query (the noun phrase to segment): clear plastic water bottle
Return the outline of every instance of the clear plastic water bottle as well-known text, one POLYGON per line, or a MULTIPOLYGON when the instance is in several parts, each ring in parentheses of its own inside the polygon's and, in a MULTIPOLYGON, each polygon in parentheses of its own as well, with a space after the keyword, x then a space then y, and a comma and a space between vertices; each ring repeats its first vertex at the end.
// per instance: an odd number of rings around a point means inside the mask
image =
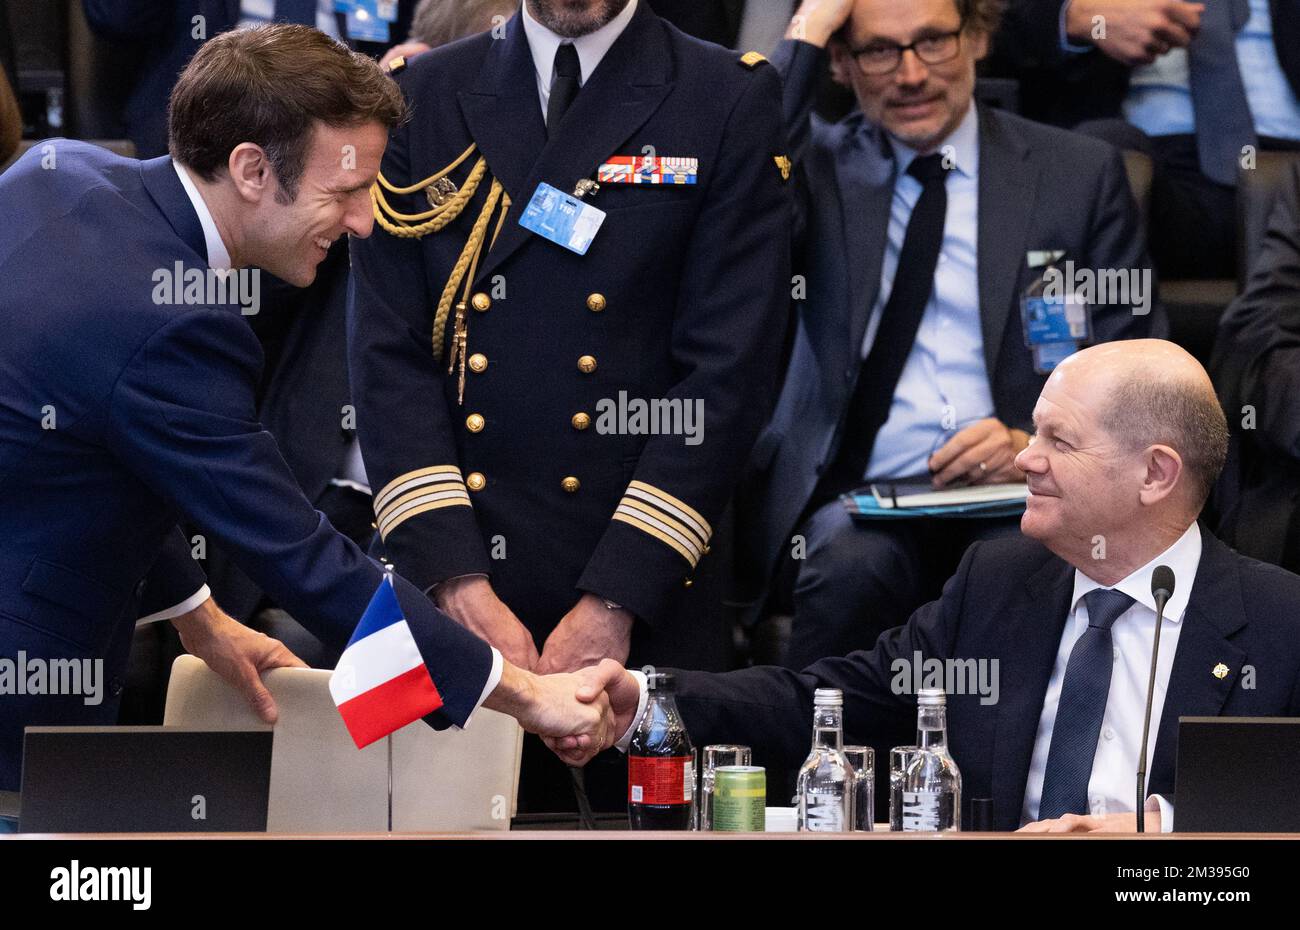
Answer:
POLYGON ((958 767, 948 752, 946 736, 946 693, 941 689, 921 689, 918 693, 918 725, 917 748, 903 777, 902 794, 902 830, 914 832, 960 831, 961 800, 961 777, 958 767))
POLYGON ((850 832, 853 827, 854 771, 843 752, 843 730, 842 726, 843 698, 840 689, 817 689, 815 693, 812 750, 799 772, 796 791, 798 802, 797 827, 800 831, 829 832, 850 832))

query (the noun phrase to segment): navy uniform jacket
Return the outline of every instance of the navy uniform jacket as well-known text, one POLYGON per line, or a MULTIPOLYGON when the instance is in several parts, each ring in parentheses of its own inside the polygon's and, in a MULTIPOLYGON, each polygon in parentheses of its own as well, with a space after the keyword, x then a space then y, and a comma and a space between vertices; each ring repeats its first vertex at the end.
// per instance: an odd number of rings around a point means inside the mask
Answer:
MULTIPOLYGON (((877 753, 877 772, 888 771, 882 753, 892 744, 910 744, 916 731, 916 695, 894 693, 895 660, 915 657, 999 662, 998 703, 984 706, 978 693, 947 696, 948 745, 962 773, 964 797, 993 799, 993 829, 1017 829, 1041 712, 1073 594, 1074 569, 1034 540, 1019 537, 973 544, 938 600, 921 607, 905 624, 881 635, 874 648, 820 661, 799 672, 772 667, 757 667, 724 674, 677 672, 676 700, 695 743, 740 743, 752 746, 754 764, 766 766, 772 803, 787 803, 797 768, 809 752, 814 689, 835 688, 843 690, 845 744, 869 744, 888 737, 877 753)), ((1282 569, 1238 555, 1202 527, 1202 553, 1173 661, 1148 780, 1148 793, 1173 798, 1179 716, 1295 716, 1300 713, 1300 640, 1296 617, 1300 602, 1300 578, 1282 569), (1230 670, 1222 679, 1210 672, 1221 662, 1230 670), (1243 687, 1245 666, 1254 666, 1251 683, 1243 687)))
MULTIPOLYGON (((382 571, 307 504, 271 438, 256 421, 254 394, 262 363, 261 348, 237 305, 154 304, 155 271, 175 267, 207 269, 202 228, 168 157, 138 163, 76 141, 39 143, 0 178, 0 206, 8 220, 0 230, 0 311, 6 330, 0 349, 0 658, 103 658, 107 693, 102 704, 87 707, 82 697, 0 696, 0 789, 17 790, 23 725, 112 724, 143 582, 173 579, 170 603, 178 603, 198 588, 189 546, 174 527, 182 513, 234 554, 250 577, 334 649, 344 646, 382 577, 382 571), (42 168, 52 149, 56 168, 42 168)), ((493 664, 489 647, 440 613, 409 584, 397 578, 398 597, 444 703, 431 722, 461 724, 476 704, 493 664)))
MULTIPOLYGON (((863 340, 879 295, 896 166, 884 135, 858 112, 833 125, 812 115, 817 83, 828 62, 825 52, 804 42, 785 41, 773 58, 785 78, 785 109, 795 170, 799 271, 807 280, 807 298, 799 302, 792 359, 773 418, 755 447, 750 476, 760 502, 745 509, 744 564, 764 574, 749 581, 761 586, 778 564, 825 468, 834 460, 861 363, 863 340)), ((1032 432, 1032 409, 1047 377, 1036 373, 1022 332, 1021 295, 1042 274, 1027 263, 1029 251, 1060 250, 1081 269, 1145 269, 1155 282, 1121 157, 1109 145, 983 107, 978 112, 980 134, 977 301, 986 369, 996 416, 1009 426, 1032 432)), ((1150 313, 1137 316, 1127 304, 1101 305, 1093 310, 1093 342, 1166 335, 1165 315, 1153 293, 1150 313)))
MULTIPOLYGON (((422 588, 468 573, 490 573, 494 587, 540 642, 585 590, 619 603, 644 621, 634 632, 634 654, 650 660, 717 664, 727 641, 717 604, 709 606, 692 580, 768 411, 789 297, 789 208, 783 172, 779 77, 769 65, 684 36, 641 4, 547 143, 530 49, 518 15, 499 41, 486 34, 418 56, 398 77, 415 115, 391 140, 381 172, 392 187, 420 186, 476 146, 449 178, 462 190, 479 157, 487 170, 469 206, 447 228, 415 239, 379 232, 353 249, 354 299, 349 320, 349 346, 360 437, 386 554, 401 572, 422 588), (660 156, 699 158, 698 185, 605 185, 587 200, 608 216, 585 258, 522 229, 518 217, 541 181, 570 192, 613 156, 640 155, 648 145, 660 156), (681 435, 601 435, 598 404, 623 392, 631 399, 703 402, 703 442, 689 446, 681 435), (495 242, 478 263, 466 308, 468 364, 463 405, 455 373, 447 374, 454 315, 435 333, 435 308, 478 219, 495 242), (481 209, 494 177, 513 204, 505 218, 481 209)), ((393 209, 413 216, 431 207, 422 191, 406 197, 383 191, 393 209)))

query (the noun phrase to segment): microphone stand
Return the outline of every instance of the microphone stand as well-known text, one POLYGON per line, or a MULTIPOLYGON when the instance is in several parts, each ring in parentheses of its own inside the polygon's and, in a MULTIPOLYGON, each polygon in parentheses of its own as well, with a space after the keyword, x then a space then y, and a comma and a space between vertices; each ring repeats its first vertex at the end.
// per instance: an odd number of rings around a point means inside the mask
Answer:
POLYGON ((1161 628, 1164 608, 1170 593, 1162 589, 1155 595, 1157 610, 1150 671, 1143 729, 1136 780, 1136 830, 1140 834, 1145 832, 1145 793, 1149 730, 1153 703, 1161 628))

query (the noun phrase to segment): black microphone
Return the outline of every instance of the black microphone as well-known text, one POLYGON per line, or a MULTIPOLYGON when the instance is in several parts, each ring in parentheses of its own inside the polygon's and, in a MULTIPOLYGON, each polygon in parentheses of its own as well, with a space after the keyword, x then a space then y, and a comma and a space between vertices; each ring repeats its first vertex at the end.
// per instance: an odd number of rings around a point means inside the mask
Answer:
POLYGON ((1149 729, 1153 704, 1161 626, 1165 607, 1175 588, 1175 573, 1166 565, 1159 565, 1154 569, 1151 584, 1152 595, 1156 603, 1156 619, 1143 729, 1136 780, 1136 824, 1138 833, 1145 833, 1145 791, 1149 729))

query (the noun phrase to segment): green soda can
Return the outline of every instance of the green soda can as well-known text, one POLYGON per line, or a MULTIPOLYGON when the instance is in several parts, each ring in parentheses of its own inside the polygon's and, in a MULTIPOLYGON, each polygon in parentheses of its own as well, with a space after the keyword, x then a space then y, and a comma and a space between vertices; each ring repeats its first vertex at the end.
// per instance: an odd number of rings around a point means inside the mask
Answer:
POLYGON ((763 832, 765 828, 766 781, 764 768, 756 766, 719 766, 714 771, 713 830, 717 832, 763 832))

